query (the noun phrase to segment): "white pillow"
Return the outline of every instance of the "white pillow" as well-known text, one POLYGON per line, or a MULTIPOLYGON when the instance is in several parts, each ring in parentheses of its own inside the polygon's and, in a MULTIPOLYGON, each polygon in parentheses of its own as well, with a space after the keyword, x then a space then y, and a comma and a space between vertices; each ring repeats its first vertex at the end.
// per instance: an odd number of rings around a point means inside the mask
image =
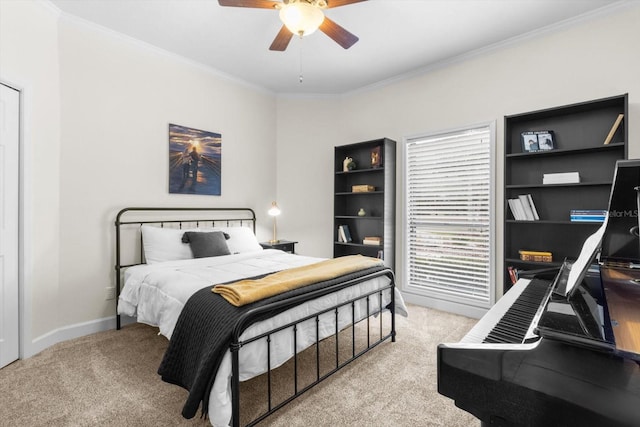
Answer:
POLYGON ((236 227, 215 227, 214 230, 218 230, 227 233, 230 237, 227 241, 227 245, 231 254, 243 253, 247 252, 264 250, 258 241, 254 233, 252 228, 241 226, 236 227))
POLYGON ((182 243, 182 237, 185 231, 198 231, 195 229, 189 229, 163 228, 155 226, 146 225, 142 225, 141 229, 143 246, 145 257, 147 264, 153 264, 166 261, 189 259, 194 258, 192 251, 188 243, 182 243))

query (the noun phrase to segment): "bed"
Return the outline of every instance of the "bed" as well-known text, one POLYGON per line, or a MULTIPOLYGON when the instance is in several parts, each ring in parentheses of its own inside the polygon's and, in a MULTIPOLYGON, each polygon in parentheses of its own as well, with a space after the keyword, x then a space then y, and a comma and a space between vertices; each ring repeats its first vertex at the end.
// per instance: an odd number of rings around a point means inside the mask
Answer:
POLYGON ((395 313, 407 315, 401 295, 395 287, 393 272, 375 259, 355 260, 363 263, 361 268, 292 289, 237 307, 212 292, 213 287, 232 289, 242 280, 253 286, 289 273, 308 270, 325 263, 347 263, 347 259, 328 260, 291 254, 272 249, 262 249, 255 237, 256 216, 252 209, 168 208, 133 208, 122 209, 116 216, 116 254, 117 328, 121 327, 121 315, 159 328, 159 333, 171 340, 159 371, 163 380, 180 385, 190 391, 182 413, 187 418, 193 417, 200 406, 213 426, 240 426, 240 382, 265 374, 267 383, 265 412, 244 424, 253 425, 351 362, 385 341, 395 341, 395 313), (294 368, 292 395, 279 401, 272 401, 271 380, 273 371, 292 360, 294 368), (315 347, 317 354, 315 378, 309 383, 299 384, 297 358, 303 350, 315 347), (319 347, 329 337, 335 341, 335 363, 328 372, 320 372, 319 347), (352 333, 348 358, 338 357, 341 350, 339 337, 345 333, 352 333), (366 328, 366 345, 356 347, 356 328, 366 328))

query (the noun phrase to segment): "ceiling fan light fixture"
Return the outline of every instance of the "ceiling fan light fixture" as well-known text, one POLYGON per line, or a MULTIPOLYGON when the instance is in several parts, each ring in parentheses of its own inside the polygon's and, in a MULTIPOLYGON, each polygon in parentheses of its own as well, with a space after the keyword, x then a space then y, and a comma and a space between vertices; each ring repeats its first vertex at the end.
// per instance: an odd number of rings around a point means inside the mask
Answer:
POLYGON ((317 30, 324 20, 324 15, 321 9, 304 1, 299 2, 292 2, 284 5, 280 10, 279 15, 281 20, 290 32, 302 36, 310 35, 317 30))

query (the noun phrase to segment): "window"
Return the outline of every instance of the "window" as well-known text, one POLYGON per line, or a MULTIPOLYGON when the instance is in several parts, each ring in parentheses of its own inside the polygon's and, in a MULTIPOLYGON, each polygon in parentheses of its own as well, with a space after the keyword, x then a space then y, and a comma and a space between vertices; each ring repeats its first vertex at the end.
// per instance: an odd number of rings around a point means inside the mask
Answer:
POLYGON ((406 240, 405 263, 406 291, 447 301, 480 307, 490 307, 493 297, 492 285, 494 281, 493 252, 493 155, 492 150, 495 133, 493 124, 443 133, 407 138, 405 149, 405 236, 406 240))

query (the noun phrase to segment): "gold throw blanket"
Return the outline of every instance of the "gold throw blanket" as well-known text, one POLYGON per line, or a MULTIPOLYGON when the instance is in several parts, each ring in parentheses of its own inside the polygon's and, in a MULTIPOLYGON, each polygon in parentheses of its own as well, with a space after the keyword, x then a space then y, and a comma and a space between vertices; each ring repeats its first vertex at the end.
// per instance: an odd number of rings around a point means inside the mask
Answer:
POLYGON ((284 270, 271 274, 259 279, 245 279, 233 283, 214 285, 212 291, 221 295, 230 303, 235 306, 241 306, 288 291, 315 283, 336 278, 343 275, 364 269, 382 265, 383 261, 379 259, 357 255, 351 255, 342 257, 331 259, 308 265, 284 270))

